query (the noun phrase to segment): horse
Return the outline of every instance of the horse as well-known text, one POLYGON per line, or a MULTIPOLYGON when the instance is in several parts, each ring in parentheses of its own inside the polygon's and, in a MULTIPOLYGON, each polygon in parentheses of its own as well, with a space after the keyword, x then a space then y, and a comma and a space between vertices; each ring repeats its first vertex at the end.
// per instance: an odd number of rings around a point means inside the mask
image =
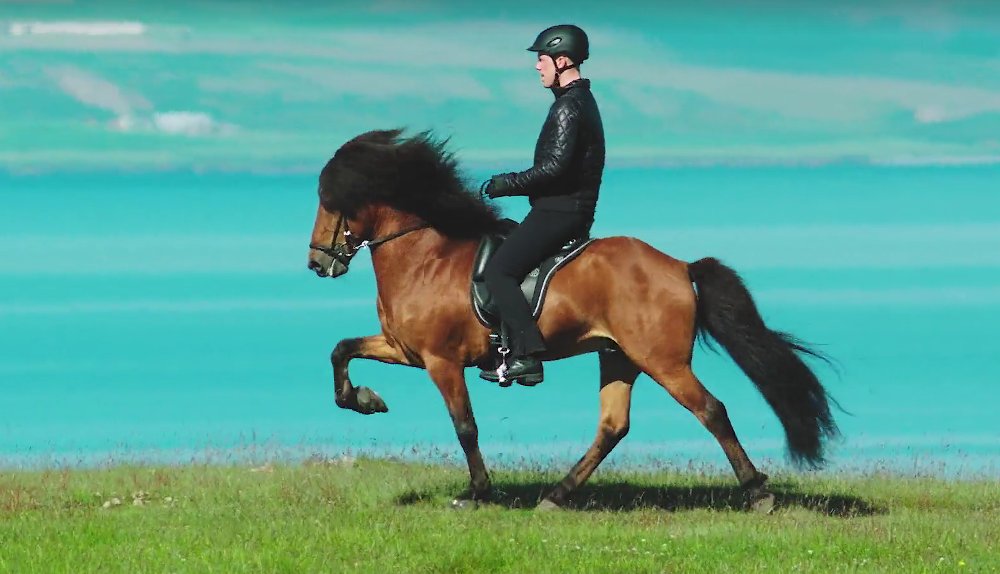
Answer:
MULTIPOLYGON (((689 262, 678 260, 631 236, 598 237, 553 277, 538 323, 549 349, 541 358, 547 362, 596 351, 599 356, 599 416, 595 440, 566 476, 537 504, 539 509, 559 508, 629 432, 631 392, 639 374, 647 374, 695 417, 720 444, 751 507, 768 511, 775 505, 766 474, 756 469, 735 433, 725 406, 704 387, 691 368, 695 340, 718 342, 755 385, 782 424, 789 458, 797 465, 816 469, 826 463, 825 443, 839 434, 827 391, 803 357, 827 358, 790 334, 766 326, 745 283, 737 272, 712 256, 689 262)), ((447 143, 428 131, 404 138, 402 128, 364 132, 340 146, 319 173, 317 211, 309 245, 308 268, 321 278, 334 278, 347 273, 352 259, 361 249, 369 248, 377 286, 376 308, 382 333, 340 340, 330 354, 337 406, 366 415, 388 411, 384 400, 370 388, 353 386, 347 367, 354 358, 424 368, 443 398, 468 464, 470 485, 451 502, 460 509, 490 500, 491 480, 479 448, 478 431, 464 375, 465 367, 488 365, 491 359, 490 330, 476 320, 470 300, 470 276, 477 247, 484 235, 497 232, 505 226, 496 206, 467 184, 447 143)))

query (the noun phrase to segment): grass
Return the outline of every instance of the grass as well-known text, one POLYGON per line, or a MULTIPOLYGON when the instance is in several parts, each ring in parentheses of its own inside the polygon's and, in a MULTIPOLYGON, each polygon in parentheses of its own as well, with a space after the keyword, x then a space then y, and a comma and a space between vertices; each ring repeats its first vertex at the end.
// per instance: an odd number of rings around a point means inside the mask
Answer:
POLYGON ((0 572, 131 572, 706 572, 996 572, 1000 567, 1000 484, 886 476, 785 476, 772 479, 780 507, 770 516, 741 511, 742 497, 730 477, 661 471, 602 471, 574 496, 567 510, 543 513, 531 509, 561 475, 537 470, 499 471, 493 475, 497 501, 476 511, 451 511, 447 502, 467 485, 465 468, 360 459, 341 461, 318 460, 261 467, 192 465, 171 467, 130 466, 0 473, 0 572))

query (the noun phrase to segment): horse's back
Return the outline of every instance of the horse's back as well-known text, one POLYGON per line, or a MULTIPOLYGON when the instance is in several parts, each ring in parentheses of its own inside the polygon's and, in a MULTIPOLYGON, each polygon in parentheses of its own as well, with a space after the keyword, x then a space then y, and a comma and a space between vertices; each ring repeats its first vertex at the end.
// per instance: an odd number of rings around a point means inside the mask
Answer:
POLYGON ((619 273, 636 266, 643 267, 648 273, 663 274, 663 279, 672 278, 681 278, 683 282, 689 283, 688 270, 688 263, 672 256, 658 249, 638 238, 630 236, 612 236, 595 239, 580 257, 617 269, 619 273))
POLYGON ((610 330, 613 324, 644 322, 651 319, 673 322, 677 321, 693 330, 696 304, 695 293, 688 274, 688 264, 663 252, 636 237, 614 236, 595 239, 582 253, 555 276, 551 285, 551 310, 553 316, 583 312, 593 321, 598 332, 610 330))

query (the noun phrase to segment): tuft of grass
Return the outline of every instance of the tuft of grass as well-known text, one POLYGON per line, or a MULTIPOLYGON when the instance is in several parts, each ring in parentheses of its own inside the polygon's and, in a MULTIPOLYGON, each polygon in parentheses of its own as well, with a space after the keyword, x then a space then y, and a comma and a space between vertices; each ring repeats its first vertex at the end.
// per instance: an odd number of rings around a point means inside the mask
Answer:
POLYGON ((0 473, 0 572, 34 573, 79 572, 567 572, 992 572, 1000 566, 1000 486, 995 482, 883 476, 777 476, 772 483, 780 506, 771 516, 744 512, 744 498, 730 477, 674 471, 603 471, 574 495, 564 511, 541 513, 532 509, 562 475, 536 469, 494 472, 495 500, 475 511, 454 511, 448 506, 453 496, 465 489, 468 473, 460 466, 430 465, 364 458, 331 460, 316 458, 300 463, 272 463, 254 467, 195 465, 173 467, 119 466, 113 468, 0 473))

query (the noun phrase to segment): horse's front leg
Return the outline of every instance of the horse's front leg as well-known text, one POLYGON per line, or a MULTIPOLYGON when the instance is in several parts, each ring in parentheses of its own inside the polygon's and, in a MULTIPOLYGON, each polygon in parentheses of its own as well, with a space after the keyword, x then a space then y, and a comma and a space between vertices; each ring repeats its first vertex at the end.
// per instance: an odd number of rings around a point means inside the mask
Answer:
POLYGON ((465 379, 463 365, 443 358, 428 358, 427 363, 427 372, 441 393, 453 423, 457 436, 466 456, 470 475, 470 489, 452 501, 452 507, 457 509, 476 508, 479 501, 487 500, 491 493, 491 482, 478 445, 478 430, 474 417, 465 379))
POLYGON ((365 415, 388 412, 387 406, 378 394, 366 387, 353 387, 348 374, 348 365, 351 360, 357 358, 371 359, 386 363, 415 366, 414 362, 399 349, 395 347, 382 335, 344 339, 337 344, 331 355, 331 361, 334 373, 335 393, 336 403, 339 407, 355 411, 365 415))

